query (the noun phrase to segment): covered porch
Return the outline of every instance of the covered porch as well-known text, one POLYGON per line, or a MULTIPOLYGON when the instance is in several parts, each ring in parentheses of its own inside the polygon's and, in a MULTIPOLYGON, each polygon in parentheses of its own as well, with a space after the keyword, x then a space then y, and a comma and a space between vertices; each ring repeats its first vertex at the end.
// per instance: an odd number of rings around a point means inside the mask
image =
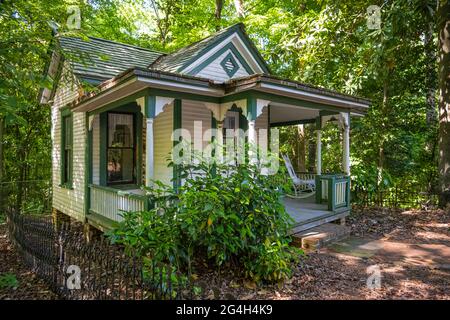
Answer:
MULTIPOLYGON (((217 129, 216 139, 222 140, 228 129, 243 129, 246 133, 246 141, 250 144, 269 145, 269 135, 261 135, 259 130, 303 123, 315 123, 317 132, 317 172, 312 173, 316 182, 316 192, 307 199, 292 199, 285 197, 284 202, 286 209, 294 220, 297 232, 331 221, 345 217, 350 212, 349 179, 349 120, 354 108, 362 108, 366 104, 344 96, 338 98, 333 95, 319 92, 306 92, 294 83, 281 85, 276 78, 261 79, 253 85, 247 78, 244 86, 237 79, 220 86, 197 78, 156 74, 150 71, 134 70, 128 76, 116 79, 116 83, 109 83, 98 93, 81 101, 73 110, 86 113, 87 152, 86 167, 86 220, 100 229, 107 229, 115 221, 121 221, 121 211, 144 211, 152 205, 141 186, 152 188, 152 180, 160 180, 166 183, 173 183, 175 187, 180 184, 176 170, 166 167, 172 149, 179 141, 172 135, 175 129, 184 129, 194 137, 195 123, 200 121, 202 125, 200 135, 203 139, 191 141, 194 149, 203 150, 212 138, 207 129, 217 129), (338 174, 321 174, 321 127, 327 121, 338 121, 342 127, 344 136, 343 172, 338 174), (112 160, 119 149, 122 155, 118 164, 112 160), (129 116, 114 119, 113 115, 125 114, 129 116), (272 86, 261 86, 266 82, 272 86)), ((248 158, 254 156, 249 149, 248 158)))
POLYGON ((351 209, 350 198, 350 114, 358 115, 350 112, 340 112, 323 109, 306 108, 306 105, 298 106, 283 104, 273 104, 271 108, 271 128, 289 126, 310 124, 314 129, 316 137, 315 172, 291 172, 288 178, 295 188, 293 180, 297 178, 302 181, 314 181, 315 191, 305 192, 300 198, 293 191, 291 195, 286 195, 283 200, 286 210, 294 221, 293 233, 297 233, 328 222, 337 221, 344 222, 351 209), (327 123, 337 125, 340 130, 342 145, 341 172, 331 173, 322 169, 322 130, 327 123))

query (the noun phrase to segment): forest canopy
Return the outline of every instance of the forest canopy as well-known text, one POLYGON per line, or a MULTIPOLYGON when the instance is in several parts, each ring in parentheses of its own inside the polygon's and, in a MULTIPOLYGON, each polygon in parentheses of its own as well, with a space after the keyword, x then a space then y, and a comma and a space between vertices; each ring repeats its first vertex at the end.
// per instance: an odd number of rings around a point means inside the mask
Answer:
MULTIPOLYGON (((447 121, 439 136, 438 104, 439 100, 439 51, 439 34, 444 30, 450 11, 447 1, 407 0, 378 1, 352 0, 341 1, 275 0, 90 0, 83 1, 66 0, 0 0, 0 181, 51 180, 50 112, 48 106, 39 105, 38 97, 43 87, 51 88, 53 84, 45 73, 51 50, 58 50, 54 39, 63 36, 92 36, 141 46, 168 53, 205 37, 237 22, 243 22, 248 33, 276 75, 371 99, 372 103, 367 115, 362 118, 352 118, 351 145, 351 158, 353 186, 366 190, 402 188, 438 193, 449 189, 448 140, 448 113, 449 102, 441 97, 441 120, 447 121), (380 7, 380 26, 373 28, 368 27, 369 9, 372 4, 380 7), (79 12, 79 27, 74 28, 74 20, 79 12)), ((298 169, 312 169, 314 162, 314 137, 312 128, 307 126, 300 128, 296 126, 284 129, 281 136, 284 143, 282 150, 290 155, 298 169)), ((341 163, 340 134, 337 128, 331 126, 324 131, 324 170, 338 171, 341 163)))

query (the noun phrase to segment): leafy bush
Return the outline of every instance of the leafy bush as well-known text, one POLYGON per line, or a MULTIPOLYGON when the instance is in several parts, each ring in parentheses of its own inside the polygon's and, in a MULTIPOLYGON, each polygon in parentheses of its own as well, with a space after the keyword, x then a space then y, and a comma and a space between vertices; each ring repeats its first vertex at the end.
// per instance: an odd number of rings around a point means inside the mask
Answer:
POLYGON ((300 253, 298 249, 289 246, 290 239, 287 235, 292 222, 281 201, 285 178, 280 175, 268 176, 259 174, 259 168, 253 165, 227 166, 202 162, 195 165, 187 165, 179 168, 180 176, 184 182, 177 192, 171 187, 155 181, 155 187, 147 190, 154 204, 154 208, 148 212, 124 213, 124 220, 111 235, 114 241, 134 250, 151 260, 170 264, 178 270, 189 274, 193 272, 193 262, 204 259, 218 269, 226 264, 232 266, 246 276, 256 281, 262 280, 277 281, 283 280, 291 275, 291 263, 297 260, 300 253))
POLYGON ((0 289, 7 288, 16 288, 18 285, 18 281, 15 275, 11 273, 5 273, 0 275, 0 289))

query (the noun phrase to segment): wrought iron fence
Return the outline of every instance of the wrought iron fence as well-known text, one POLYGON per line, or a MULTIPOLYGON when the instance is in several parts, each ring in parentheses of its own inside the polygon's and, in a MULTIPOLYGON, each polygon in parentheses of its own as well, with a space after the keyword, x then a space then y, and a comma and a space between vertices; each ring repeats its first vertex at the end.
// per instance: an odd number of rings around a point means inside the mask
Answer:
POLYGON ((380 190, 368 191, 354 188, 351 193, 351 203, 359 206, 370 207, 376 206, 377 207, 404 208, 429 208, 437 206, 438 200, 438 195, 422 191, 420 187, 408 187, 402 188, 397 187, 386 190, 380 190))
POLYGON ((124 249, 105 240, 101 241, 86 241, 80 228, 75 228, 67 224, 62 224, 57 228, 52 222, 50 217, 43 217, 18 214, 8 211, 7 216, 10 239, 26 264, 40 277, 48 283, 54 292, 64 299, 103 300, 132 299, 136 300, 147 299, 175 299, 192 298, 191 289, 186 279, 172 269, 169 264, 159 265, 140 258, 137 254, 126 253, 124 249))

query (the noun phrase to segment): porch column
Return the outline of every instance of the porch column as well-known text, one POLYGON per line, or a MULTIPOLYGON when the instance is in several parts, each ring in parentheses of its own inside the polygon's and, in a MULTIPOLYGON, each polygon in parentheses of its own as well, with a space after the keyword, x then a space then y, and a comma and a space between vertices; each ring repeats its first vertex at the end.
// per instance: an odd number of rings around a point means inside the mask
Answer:
POLYGON ((171 104, 176 99, 169 97, 164 97, 149 95, 141 98, 137 101, 141 107, 141 111, 146 118, 146 138, 145 177, 145 183, 147 187, 152 186, 151 180, 154 179, 154 120, 159 114, 163 112, 165 106, 171 104))
POLYGON ((316 146, 316 167, 317 175, 321 175, 322 164, 321 151, 322 146, 321 141, 321 128, 317 129, 316 146))
POLYGON ((145 105, 146 127, 146 146, 145 169, 145 184, 148 188, 152 185, 151 181, 154 177, 154 132, 153 125, 155 114, 155 109, 156 97, 152 96, 145 96, 145 105))
POLYGON ((347 113, 344 117, 347 119, 343 119, 342 123, 343 125, 343 155, 342 166, 343 171, 346 175, 350 175, 350 147, 349 126, 348 115, 347 113))
POLYGON ((249 161, 254 164, 258 162, 257 150, 258 146, 257 139, 256 124, 256 120, 262 113, 263 108, 268 106, 271 103, 268 100, 258 99, 254 97, 248 97, 247 100, 247 109, 248 131, 249 157, 249 161))

